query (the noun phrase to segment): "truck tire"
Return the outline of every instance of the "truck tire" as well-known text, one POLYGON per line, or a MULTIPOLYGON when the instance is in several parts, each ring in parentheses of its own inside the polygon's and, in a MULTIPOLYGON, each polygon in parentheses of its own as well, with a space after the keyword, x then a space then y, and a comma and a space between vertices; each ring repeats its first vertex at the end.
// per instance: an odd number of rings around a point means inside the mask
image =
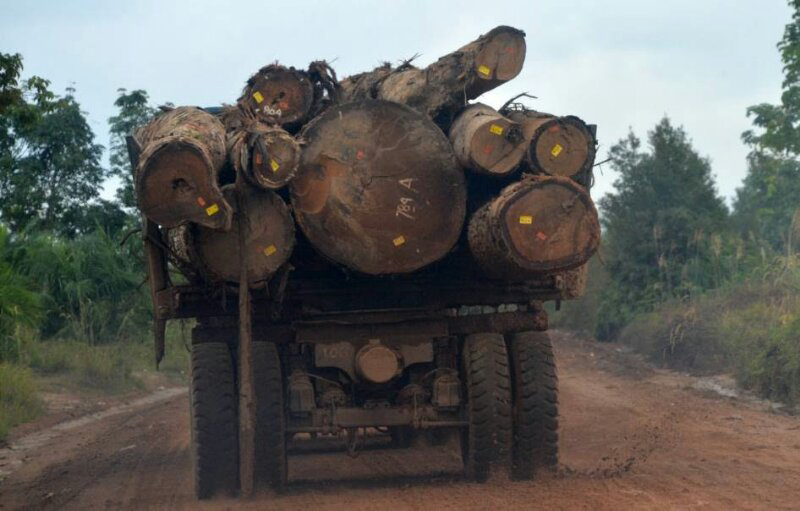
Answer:
POLYGON ((466 389, 468 427, 461 432, 462 457, 467 478, 480 483, 487 480, 493 467, 508 456, 510 448, 512 432, 511 404, 511 388, 506 345, 502 335, 489 333, 467 335, 463 348, 463 373, 466 389))
POLYGON ((285 488, 288 476, 286 420, 284 397, 283 375, 280 357, 274 342, 254 342, 253 347, 253 363, 255 391, 257 404, 256 409, 255 441, 256 455, 255 477, 257 483, 280 491, 285 488))
POLYGON ((519 480, 531 480, 537 469, 556 466, 558 462, 558 382, 555 362, 551 342, 547 332, 530 331, 511 335, 509 341, 512 380, 513 410, 512 478, 519 480))
POLYGON ((238 489, 238 423, 237 406, 238 402, 235 384, 235 372, 232 357, 227 343, 210 342, 193 345, 191 355, 191 450, 193 462, 195 495, 199 499, 206 499, 218 495, 234 495, 238 489))

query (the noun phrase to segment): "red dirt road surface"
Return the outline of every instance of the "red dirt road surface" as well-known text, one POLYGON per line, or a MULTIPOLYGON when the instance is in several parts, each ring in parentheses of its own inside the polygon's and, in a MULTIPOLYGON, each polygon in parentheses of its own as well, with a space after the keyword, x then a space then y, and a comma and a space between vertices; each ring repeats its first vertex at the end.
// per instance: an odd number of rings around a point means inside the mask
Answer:
POLYGON ((0 450, 0 471, 7 473, 0 485, 0 509, 272 509, 355 510, 616 509, 800 509, 800 419, 765 411, 762 404, 695 391, 698 379, 649 368, 636 357, 622 352, 619 346, 581 340, 564 333, 553 333, 561 384, 562 467, 531 482, 513 482, 500 475, 483 485, 465 482, 460 475, 461 465, 455 443, 436 448, 422 444, 404 451, 377 444, 352 459, 340 449, 297 449, 290 457, 290 486, 284 495, 261 494, 249 501, 222 499, 198 503, 193 498, 189 449, 188 400, 185 392, 140 403, 60 431, 41 432, 35 441, 16 440, 17 451, 0 450))

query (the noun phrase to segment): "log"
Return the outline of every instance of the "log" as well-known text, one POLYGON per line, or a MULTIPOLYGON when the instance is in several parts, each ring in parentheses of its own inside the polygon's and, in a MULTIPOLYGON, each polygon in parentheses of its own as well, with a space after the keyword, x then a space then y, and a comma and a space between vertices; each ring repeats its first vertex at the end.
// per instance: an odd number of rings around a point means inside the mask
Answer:
POLYGON ((454 114, 466 105, 468 101, 516 77, 520 72, 524 63, 526 49, 524 32, 508 26, 498 26, 476 40, 441 58, 422 70, 406 63, 393 70, 386 64, 369 73, 363 73, 341 81, 341 86, 344 97, 353 100, 372 98, 382 99, 406 104, 429 116, 442 126, 449 125, 454 114))
POLYGON ((509 176, 518 169, 527 149, 527 144, 521 125, 506 118, 490 107, 482 104, 474 104, 466 108, 456 119, 450 129, 449 136, 459 163, 466 168, 478 173, 495 176, 509 176))
POLYGON ((279 125, 289 129, 297 128, 306 121, 313 106, 315 93, 313 84, 307 72, 276 64, 272 64, 262 68, 249 79, 239 100, 240 104, 254 113, 258 120, 270 125, 279 125))
POLYGON ((466 190, 464 177, 446 137, 428 118, 402 105, 378 99, 333 106, 305 127, 302 136, 306 142, 297 176, 290 185, 292 202, 297 222, 309 241, 318 251, 331 260, 363 273, 376 275, 412 272, 441 258, 449 252, 459 238, 465 215, 466 190))
POLYGON ((262 189, 273 190, 285 187, 295 175, 300 157, 300 146, 290 134, 281 128, 261 122, 240 107, 227 108, 223 116, 223 121, 226 127, 228 155, 235 172, 244 176, 250 184, 262 189))
POLYGON ((503 189, 499 196, 478 209, 469 221, 468 240, 471 253, 485 273, 492 278, 515 281, 574 268, 585 263, 598 248, 600 237, 600 229, 597 212, 587 190, 568 178, 531 176, 503 189))
POLYGON ((222 189, 226 199, 235 207, 232 222, 232 228, 228 231, 215 230, 195 225, 183 226, 169 231, 168 242, 174 256, 179 262, 179 267, 190 268, 207 283, 215 284, 227 282, 236 283, 240 281, 239 220, 243 215, 248 219, 245 223, 246 241, 245 245, 248 277, 251 288, 262 287, 277 270, 289 259, 295 244, 294 224, 288 207, 275 192, 258 190, 250 187, 246 197, 244 212, 240 210, 240 203, 236 200, 235 185, 227 185, 222 189))
POLYGON ((588 284, 588 274, 589 264, 585 263, 580 266, 564 272, 556 276, 557 280, 557 286, 561 291, 561 298, 567 300, 577 299, 584 295, 588 284))
POLYGON ((555 176, 568 177, 578 181, 585 185, 593 165, 596 152, 596 138, 589 128, 580 118, 573 116, 560 117, 535 111, 513 110, 506 113, 507 117, 523 125, 525 136, 529 143, 525 158, 528 169, 534 173, 555 176))
POLYGON ((218 175, 226 160, 225 131, 221 122, 215 116, 193 107, 179 107, 161 114, 148 124, 136 131, 135 138, 142 150, 135 172, 135 190, 138 205, 143 214, 152 221, 168 228, 191 222, 213 229, 230 229, 232 209, 223 197, 217 182, 218 175))

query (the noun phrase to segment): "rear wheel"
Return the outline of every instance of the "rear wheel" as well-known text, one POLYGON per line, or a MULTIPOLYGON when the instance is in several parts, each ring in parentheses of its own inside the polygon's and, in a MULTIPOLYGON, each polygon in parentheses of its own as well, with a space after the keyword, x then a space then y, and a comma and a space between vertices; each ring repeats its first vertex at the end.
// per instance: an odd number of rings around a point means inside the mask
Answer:
POLYGON ((466 477, 477 482, 482 482, 487 480, 494 465, 505 458, 509 451, 511 440, 511 394, 507 352, 503 336, 498 334, 483 333, 466 336, 463 348, 463 375, 466 387, 468 428, 462 430, 461 439, 462 455, 466 477))
POLYGON ((549 335, 545 332, 530 331, 512 335, 509 340, 514 408, 513 418, 512 475, 515 479, 526 480, 532 479, 537 468, 556 466, 558 462, 558 383, 555 362, 549 335))
POLYGON ((253 364, 256 399, 256 414, 255 437, 256 461, 255 476, 258 483, 280 491, 286 486, 288 475, 286 422, 281 361, 275 344, 270 342, 254 342, 253 347, 253 364))
POLYGON ((233 359, 227 344, 214 342, 193 345, 191 356, 191 449, 193 461, 195 495, 202 500, 217 495, 234 495, 238 488, 238 431, 237 396, 236 392, 233 359))

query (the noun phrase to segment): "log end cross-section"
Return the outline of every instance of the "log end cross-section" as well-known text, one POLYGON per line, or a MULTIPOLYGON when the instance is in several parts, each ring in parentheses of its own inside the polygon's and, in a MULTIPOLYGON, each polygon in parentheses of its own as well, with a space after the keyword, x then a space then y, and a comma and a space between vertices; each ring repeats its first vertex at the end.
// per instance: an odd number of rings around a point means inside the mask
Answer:
POLYGON ((313 246, 329 259, 366 274, 387 274, 412 272, 441 258, 449 252, 459 237, 465 214, 466 190, 463 174, 443 133, 426 117, 403 105, 379 100, 369 100, 332 107, 303 131, 303 138, 307 141, 296 178, 291 182, 292 200, 297 222, 313 246))

